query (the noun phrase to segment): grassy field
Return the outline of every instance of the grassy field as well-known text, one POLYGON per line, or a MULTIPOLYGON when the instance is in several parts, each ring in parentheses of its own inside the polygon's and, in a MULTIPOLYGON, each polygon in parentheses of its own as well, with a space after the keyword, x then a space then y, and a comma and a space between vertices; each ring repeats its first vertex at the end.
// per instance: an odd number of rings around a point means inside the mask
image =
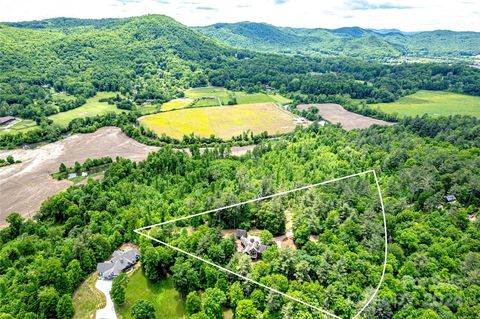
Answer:
POLYGON ((294 119, 293 115, 280 109, 272 103, 256 103, 231 106, 200 108, 193 108, 155 114, 146 116, 140 119, 140 123, 151 129, 160 135, 163 133, 174 138, 182 139, 184 135, 188 135, 194 133, 199 136, 208 137, 213 134, 218 137, 228 139, 249 130, 256 134, 266 131, 271 134, 289 132, 295 128, 294 119))
POLYGON ((165 103, 161 105, 160 111, 170 111, 172 110, 185 108, 187 106, 194 100, 190 98, 184 98, 182 99, 175 99, 165 103))
POLYGON ((106 302, 104 294, 99 291, 95 288, 95 283, 99 275, 96 272, 91 275, 82 283, 73 296, 73 303, 75 310, 74 319, 95 319, 96 310, 105 307, 106 302))
POLYGON ((163 280, 158 283, 149 282, 143 273, 141 269, 137 269, 129 278, 129 280, 126 291, 126 297, 125 304, 120 307, 116 307, 116 312, 120 319, 131 319, 131 309, 137 299, 142 299, 149 300, 154 304, 156 311, 156 317, 164 319, 179 319, 186 318, 185 306, 178 293, 174 288, 172 279, 170 278, 163 280))
POLYGON ((48 117, 51 119, 57 124, 63 126, 67 126, 69 122, 76 118, 80 118, 89 117, 97 115, 103 115, 109 112, 121 113, 122 110, 117 109, 115 105, 111 105, 105 102, 99 102, 100 99, 116 96, 117 93, 111 92, 98 92, 93 98, 89 98, 85 104, 77 108, 68 111, 55 114, 48 117))
POLYGON ((37 126, 34 120, 24 119, 17 118, 15 121, 4 126, 0 126, 0 135, 5 134, 11 133, 26 132, 30 130, 35 129, 37 126))
POLYGON ((73 100, 76 98, 72 95, 67 95, 66 93, 62 92, 60 93, 54 93, 52 96, 53 100, 64 100, 68 101, 73 100))
POLYGON ((413 116, 427 114, 434 116, 445 116, 458 114, 475 116, 480 118, 480 97, 471 96, 447 92, 435 91, 420 91, 415 94, 403 97, 396 102, 390 103, 373 104, 371 107, 378 108, 384 112, 389 113, 397 113, 401 116, 413 116))
POLYGON ((227 104, 230 96, 235 96, 238 104, 260 103, 273 102, 277 102, 282 104, 286 104, 292 101, 278 94, 268 95, 264 93, 255 93, 249 94, 244 92, 232 91, 227 90, 221 87, 203 87, 201 88, 196 88, 185 91, 185 97, 196 100, 192 103, 196 106, 220 106, 220 102, 223 106, 227 104), (212 98, 210 99, 201 99, 203 98, 212 98))

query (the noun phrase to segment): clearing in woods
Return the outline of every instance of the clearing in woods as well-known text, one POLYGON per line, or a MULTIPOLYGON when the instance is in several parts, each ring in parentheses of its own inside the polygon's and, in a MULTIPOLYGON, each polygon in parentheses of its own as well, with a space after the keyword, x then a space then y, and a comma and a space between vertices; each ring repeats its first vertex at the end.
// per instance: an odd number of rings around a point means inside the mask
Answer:
POLYGON ((392 114, 396 113, 400 116, 421 116, 425 114, 432 116, 446 116, 459 114, 462 115, 471 115, 480 118, 480 97, 466 95, 448 92, 436 91, 427 91, 423 90, 417 92, 414 94, 403 97, 396 101, 391 103, 372 104, 371 107, 378 108, 383 112, 392 114))
POLYGON ((117 113, 126 112, 125 110, 120 110, 114 105, 109 104, 106 102, 101 102, 98 100, 105 98, 114 97, 118 93, 110 92, 99 92, 93 97, 89 98, 85 104, 77 108, 64 112, 62 112, 49 116, 50 119, 54 121, 55 124, 62 126, 67 126, 73 119, 78 118, 93 117, 91 116, 102 115, 111 112, 117 113))
POLYGON ((207 137, 214 135, 223 139, 228 139, 234 136, 238 136, 244 132, 250 131, 256 134, 266 131, 270 134, 291 132, 296 126, 294 122, 295 117, 291 114, 279 108, 273 103, 254 103, 240 105, 216 107, 191 108, 150 115, 140 118, 140 123, 145 126, 151 129, 159 135, 164 134, 177 139, 182 139, 184 135, 189 135, 193 133, 198 136, 207 137))

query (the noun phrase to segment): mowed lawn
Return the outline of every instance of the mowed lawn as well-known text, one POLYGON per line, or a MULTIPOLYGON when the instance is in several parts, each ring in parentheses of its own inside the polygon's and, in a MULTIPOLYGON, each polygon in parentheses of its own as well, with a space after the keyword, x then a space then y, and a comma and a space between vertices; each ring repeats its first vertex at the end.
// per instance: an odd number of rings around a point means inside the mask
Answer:
POLYGON ((131 313, 131 309, 136 301, 140 299, 150 300, 154 305, 156 312, 156 318, 169 319, 179 319, 186 318, 185 305, 178 293, 174 288, 172 279, 170 277, 159 282, 155 283, 148 281, 141 269, 138 269, 129 277, 129 281, 127 285, 125 303, 121 306, 116 308, 117 315, 121 319, 133 319, 131 313))
POLYGON ((371 106, 379 109, 386 113, 397 113, 401 116, 414 116, 427 114, 433 116, 445 116, 458 114, 475 116, 480 118, 480 97, 471 96, 447 92, 437 91, 427 91, 423 90, 411 95, 400 98, 397 102, 388 103, 372 104, 371 106))
POLYGON ((192 108, 150 115, 144 117, 140 119, 141 124, 153 130, 159 135, 164 134, 177 139, 182 139, 184 135, 188 135, 192 133, 198 136, 207 137, 214 135, 221 138, 226 139, 239 135, 246 131, 250 131, 256 134, 266 131, 270 134, 283 133, 291 131, 295 128, 294 119, 293 115, 281 109, 272 103, 255 103, 250 104, 216 107, 192 108))
POLYGON ((221 87, 202 87, 200 88, 196 88, 190 89, 185 92, 185 97, 193 99, 212 98, 208 100, 201 100, 196 102, 194 106, 219 106, 219 100, 222 105, 227 105, 230 96, 235 96, 238 104, 260 103, 269 102, 277 102, 282 104, 286 104, 292 101, 278 94, 268 95, 264 93, 248 93, 237 91, 230 91, 221 87))
POLYGON ((85 104, 77 108, 64 112, 62 112, 49 116, 56 124, 63 126, 67 126, 73 119, 77 118, 81 118, 90 117, 98 115, 103 115, 110 112, 119 113, 126 111, 118 109, 115 105, 111 105, 105 102, 99 102, 100 99, 116 96, 117 93, 111 92, 99 92, 93 97, 89 98, 85 104))

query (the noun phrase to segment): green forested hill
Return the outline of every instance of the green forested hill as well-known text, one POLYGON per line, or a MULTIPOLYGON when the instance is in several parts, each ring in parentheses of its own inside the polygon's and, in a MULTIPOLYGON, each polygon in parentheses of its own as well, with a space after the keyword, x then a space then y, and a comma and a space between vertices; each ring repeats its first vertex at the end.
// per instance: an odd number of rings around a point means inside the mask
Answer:
MULTIPOLYGON (((14 23, 0 26, 0 116, 12 116, 35 120, 41 129, 15 135, 11 134, 0 137, 0 146, 12 146, 58 138, 62 132, 94 130, 100 125, 112 125, 118 121, 98 119, 65 127, 61 131, 46 117, 81 106, 85 100, 100 91, 118 92, 140 105, 147 100, 159 103, 182 96, 186 88, 209 85, 220 86, 233 91, 256 92, 273 89, 300 102, 338 101, 350 98, 362 99, 369 103, 390 102, 421 89, 432 90, 444 90, 473 95, 480 95, 480 71, 460 65, 414 64, 385 65, 381 63, 349 58, 320 58, 315 56, 270 54, 244 50, 225 45, 166 16, 150 15, 134 18, 90 20, 60 18, 33 22, 14 23), (52 97, 57 91, 75 95, 75 100, 61 104, 52 97)), ((261 24, 241 29, 246 37, 259 37, 258 42, 267 41, 269 46, 302 39, 335 38, 335 46, 349 52, 357 52, 363 59, 373 52, 397 54, 374 33, 358 28, 342 28, 332 32, 321 30, 280 29, 261 24)), ((129 136, 139 136, 138 130, 131 128, 129 136)), ((136 113, 132 113, 128 121, 135 121, 136 113)), ((303 47, 300 42, 294 46, 303 47)))
POLYGON ((268 52, 293 53, 329 56, 342 56, 361 57, 384 60, 395 59, 402 57, 415 58, 469 59, 480 54, 480 33, 472 32, 457 32, 440 30, 431 32, 403 33, 399 31, 378 31, 368 30, 356 27, 349 27, 329 30, 325 29, 300 29, 284 27, 277 27, 262 23, 242 22, 230 24, 223 23, 204 27, 200 27, 196 29, 207 35, 233 46, 268 52))

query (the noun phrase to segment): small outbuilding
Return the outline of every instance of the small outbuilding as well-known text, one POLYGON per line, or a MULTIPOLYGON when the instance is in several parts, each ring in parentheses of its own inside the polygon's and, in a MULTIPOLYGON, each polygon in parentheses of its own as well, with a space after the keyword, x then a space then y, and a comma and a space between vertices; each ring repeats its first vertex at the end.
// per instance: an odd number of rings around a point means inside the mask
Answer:
POLYGON ((5 125, 15 120, 16 118, 12 116, 6 116, 4 117, 0 117, 0 125, 5 125))
POLYGON ((444 197, 446 201, 446 202, 451 203, 452 203, 456 201, 456 196, 453 194, 448 194, 444 197))

